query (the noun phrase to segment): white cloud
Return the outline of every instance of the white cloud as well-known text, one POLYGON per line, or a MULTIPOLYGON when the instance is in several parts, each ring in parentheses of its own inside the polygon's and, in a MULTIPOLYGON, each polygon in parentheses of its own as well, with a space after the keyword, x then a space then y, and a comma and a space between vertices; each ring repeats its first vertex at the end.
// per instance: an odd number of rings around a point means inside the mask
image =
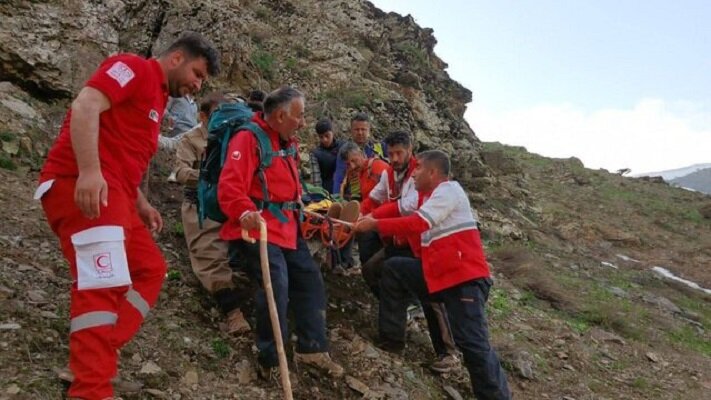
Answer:
POLYGON ((632 109, 603 109, 592 112, 585 112, 569 104, 555 105, 545 105, 505 112, 492 112, 482 107, 470 106, 464 116, 482 141, 497 141, 508 144, 525 146, 529 151, 552 157, 579 157, 588 168, 603 168, 613 171, 622 168, 630 168, 635 172, 657 171, 682 167, 693 164, 711 162, 711 108, 688 102, 669 102, 658 99, 641 99, 632 109))

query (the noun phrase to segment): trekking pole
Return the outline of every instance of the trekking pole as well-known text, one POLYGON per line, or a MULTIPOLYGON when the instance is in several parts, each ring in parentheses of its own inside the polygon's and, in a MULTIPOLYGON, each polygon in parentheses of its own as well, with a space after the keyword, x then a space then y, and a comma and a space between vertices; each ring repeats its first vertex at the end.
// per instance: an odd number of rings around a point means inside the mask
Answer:
MULTIPOLYGON (((267 230, 265 221, 260 221, 260 225, 259 229, 260 233, 259 243, 260 259, 260 263, 264 288, 275 342, 277 348, 279 367, 284 394, 284 399, 289 400, 293 400, 293 396, 288 369, 279 319, 275 302, 270 273, 267 245, 267 230)), ((250 243, 255 243, 255 239, 251 238, 246 230, 242 229, 242 239, 250 243)))

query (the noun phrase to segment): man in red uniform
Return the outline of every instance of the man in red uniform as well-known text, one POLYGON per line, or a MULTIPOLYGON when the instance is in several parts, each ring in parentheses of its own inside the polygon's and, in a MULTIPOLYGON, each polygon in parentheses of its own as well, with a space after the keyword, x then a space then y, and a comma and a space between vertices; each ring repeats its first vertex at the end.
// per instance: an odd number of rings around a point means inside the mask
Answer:
POLYGON ((166 271, 165 261, 150 234, 160 232, 163 223, 160 214, 148 202, 139 189, 139 184, 156 149, 160 124, 168 96, 179 97, 197 92, 208 76, 219 73, 218 53, 201 35, 188 31, 157 58, 147 59, 131 54, 120 54, 107 58, 89 79, 72 104, 56 141, 50 151, 40 176, 40 182, 35 197, 41 201, 50 226, 58 237, 72 277, 70 318, 69 365, 74 377, 68 393, 69 398, 90 400, 111 399, 113 395, 111 381, 117 374, 117 351, 135 335, 149 310, 156 302, 166 271))
POLYGON ((472 382, 473 393, 478 400, 510 400, 511 396, 504 373, 494 349, 490 346, 485 307, 491 285, 490 271, 484 255, 476 220, 472 213, 467 195, 457 182, 449 181, 450 161, 444 152, 433 150, 420 153, 417 158, 418 164, 413 173, 414 184, 420 196, 414 209, 401 209, 393 204, 383 206, 373 214, 377 219, 366 217, 358 221, 356 232, 377 230, 381 235, 401 235, 407 238, 415 257, 392 257, 385 262, 380 283, 379 324, 380 340, 394 346, 404 346, 408 292, 417 295, 423 303, 434 300, 445 305, 455 343, 461 351, 472 382))
POLYGON ((320 270, 313 259, 298 227, 298 208, 302 189, 299 181, 296 134, 304 125, 304 95, 290 87, 282 87, 268 95, 264 103, 264 112, 255 114, 249 129, 240 130, 230 141, 225 162, 218 185, 218 198, 221 209, 228 218, 221 229, 221 238, 231 241, 230 246, 245 258, 251 276, 260 286, 255 295, 256 311, 256 328, 259 370, 262 377, 269 378, 279 364, 265 294, 261 280, 259 245, 242 241, 241 230, 247 230, 254 239, 259 237, 258 229, 261 221, 266 222, 268 237, 268 257, 272 285, 284 343, 288 343, 287 307, 291 309, 296 320, 294 324, 298 338, 294 358, 296 362, 313 366, 335 377, 341 376, 344 372, 341 366, 332 361, 328 353, 328 342, 326 332, 326 305, 325 290, 320 270), (272 163, 262 170, 260 166, 260 155, 256 134, 266 135, 272 147, 272 163))

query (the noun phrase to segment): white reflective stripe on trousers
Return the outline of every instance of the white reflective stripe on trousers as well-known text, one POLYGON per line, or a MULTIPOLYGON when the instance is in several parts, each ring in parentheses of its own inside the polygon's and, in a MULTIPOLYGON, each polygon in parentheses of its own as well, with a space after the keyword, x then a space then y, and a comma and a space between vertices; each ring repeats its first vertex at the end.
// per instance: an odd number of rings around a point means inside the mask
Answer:
POLYGON ((119 317, 116 313, 104 311, 94 311, 92 312, 88 312, 77 316, 71 319, 70 326, 70 333, 72 333, 85 329, 106 325, 114 325, 119 317))
POLYGON ((147 315, 150 310, 150 307, 147 301, 142 297, 140 293, 131 288, 130 287, 126 294, 126 299, 133 307, 137 309, 144 319, 147 315))

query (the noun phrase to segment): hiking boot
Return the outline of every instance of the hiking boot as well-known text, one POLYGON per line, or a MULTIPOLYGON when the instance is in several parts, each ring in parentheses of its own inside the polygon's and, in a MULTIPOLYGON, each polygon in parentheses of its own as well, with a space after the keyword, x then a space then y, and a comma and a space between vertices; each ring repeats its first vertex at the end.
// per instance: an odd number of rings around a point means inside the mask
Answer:
MULTIPOLYGON (((140 392, 143 387, 143 383, 137 382, 129 381, 116 376, 111 381, 113 387, 115 392, 127 394, 140 392)), ((67 383, 71 384, 74 380, 74 376, 72 372, 69 368, 64 368, 55 371, 59 379, 67 383)))
POLYGON ((328 210, 326 215, 331 218, 339 218, 342 210, 342 205, 339 203, 333 203, 328 210))
POLYGON ((347 222, 353 223, 357 221, 360 215, 360 204, 356 201, 349 201, 343 205, 340 214, 337 218, 347 222))
POLYGON ((257 362, 257 374, 258 378, 268 382, 274 382, 280 384, 281 379, 280 378, 279 369, 276 367, 267 367, 262 365, 261 363, 257 362))
POLYGON ((302 364, 313 367, 323 372, 325 372, 332 377, 337 378, 343 376, 344 372, 343 367, 333 361, 327 352, 323 352, 319 353, 294 353, 294 361, 297 365, 302 364))
POLYGON ((414 304, 412 304, 407 307, 407 322, 409 323, 415 320, 424 320, 425 318, 424 312, 421 305, 418 303, 414 304))
POLYGON ((459 368, 460 364, 458 357, 452 354, 444 354, 437 357, 439 358, 429 366, 430 370, 440 373, 447 373, 459 368))
POLYGON ((251 329, 242 312, 240 309, 235 309, 227 314, 227 327, 226 329, 228 334, 240 334, 249 332, 251 329))

